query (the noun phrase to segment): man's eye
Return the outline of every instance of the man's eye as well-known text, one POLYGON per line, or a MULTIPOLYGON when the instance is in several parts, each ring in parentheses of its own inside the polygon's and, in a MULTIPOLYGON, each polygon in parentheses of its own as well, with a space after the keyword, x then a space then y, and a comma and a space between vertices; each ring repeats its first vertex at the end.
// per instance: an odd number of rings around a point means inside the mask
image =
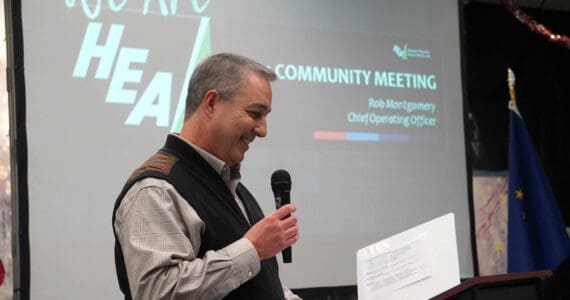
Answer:
POLYGON ((252 118, 257 119, 261 118, 262 117, 262 113, 257 111, 248 111, 248 113, 252 118))

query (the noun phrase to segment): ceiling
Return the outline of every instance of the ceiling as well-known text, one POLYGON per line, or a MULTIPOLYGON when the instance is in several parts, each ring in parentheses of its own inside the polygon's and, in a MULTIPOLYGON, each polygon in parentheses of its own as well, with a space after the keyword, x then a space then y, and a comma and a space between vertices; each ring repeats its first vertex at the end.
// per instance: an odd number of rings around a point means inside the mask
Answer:
MULTIPOLYGON (((549 10, 564 11, 570 11, 570 0, 512 0, 514 4, 518 4, 522 8, 533 8, 549 10)), ((500 0, 465 0, 466 3, 471 2, 493 3, 497 4, 502 5, 500 0)))

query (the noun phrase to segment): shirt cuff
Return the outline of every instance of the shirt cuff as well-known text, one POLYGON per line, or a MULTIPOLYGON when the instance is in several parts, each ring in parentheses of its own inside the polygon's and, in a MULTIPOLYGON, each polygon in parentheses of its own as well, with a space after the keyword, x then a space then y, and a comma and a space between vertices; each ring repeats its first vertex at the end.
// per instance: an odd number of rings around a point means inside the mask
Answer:
POLYGON ((259 257, 256 250, 253 245, 247 238, 242 238, 229 245, 224 249, 232 258, 233 263, 236 268, 238 275, 242 280, 240 280, 242 283, 247 281, 254 277, 259 273, 261 265, 259 257))

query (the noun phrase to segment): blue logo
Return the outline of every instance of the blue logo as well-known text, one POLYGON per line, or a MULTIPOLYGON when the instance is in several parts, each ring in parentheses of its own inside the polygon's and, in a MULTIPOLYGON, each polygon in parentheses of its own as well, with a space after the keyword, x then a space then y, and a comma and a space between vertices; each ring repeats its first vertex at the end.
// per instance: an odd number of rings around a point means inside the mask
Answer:
POLYGON ((404 44, 402 47, 394 43, 392 51, 401 59, 404 60, 408 60, 408 58, 421 58, 430 59, 431 57, 431 53, 429 50, 423 49, 418 49, 408 48, 408 44, 404 44))

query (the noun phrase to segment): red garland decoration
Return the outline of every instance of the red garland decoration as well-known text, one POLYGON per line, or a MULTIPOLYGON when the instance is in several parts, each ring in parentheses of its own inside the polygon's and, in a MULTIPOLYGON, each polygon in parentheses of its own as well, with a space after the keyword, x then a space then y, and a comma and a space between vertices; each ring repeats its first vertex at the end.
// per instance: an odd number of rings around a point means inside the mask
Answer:
POLYGON ((0 286, 1 286, 4 280, 5 276, 5 271, 4 267, 2 263, 2 261, 0 258, 0 286))
POLYGON ((567 36, 553 33, 547 28, 543 25, 538 23, 531 17, 526 14, 511 0, 501 0, 501 2, 509 12, 510 12, 522 23, 526 25, 533 31, 545 36, 548 40, 565 45, 570 50, 570 38, 567 36))

